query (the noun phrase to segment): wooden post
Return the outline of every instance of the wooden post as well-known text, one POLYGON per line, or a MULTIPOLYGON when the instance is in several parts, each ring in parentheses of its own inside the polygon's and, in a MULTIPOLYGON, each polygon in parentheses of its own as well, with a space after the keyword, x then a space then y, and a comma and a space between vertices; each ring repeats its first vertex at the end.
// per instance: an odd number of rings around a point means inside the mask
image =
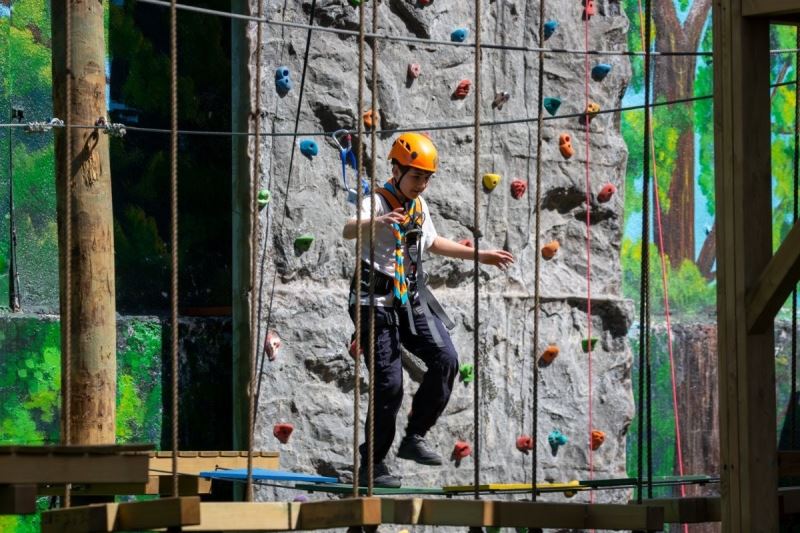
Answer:
POLYGON ((718 328, 722 502, 723 532, 778 532, 776 412, 773 327, 756 334, 748 332, 745 296, 755 284, 771 257, 771 196, 769 72, 769 23, 767 19, 742 16, 742 0, 715 0, 713 14, 714 30, 715 163, 717 230, 718 328))
MULTIPOLYGON (((71 336, 72 356, 71 417, 61 423, 70 425, 73 444, 107 444, 115 442, 116 356, 115 284, 113 226, 108 136, 96 129, 70 128, 56 130, 56 162, 61 316, 64 320, 66 291, 71 293, 71 331, 61 330, 62 355, 67 335, 71 336), (72 202, 72 250, 65 250, 66 231, 64 182, 69 179, 72 202), (71 258, 72 284, 65 287, 65 266, 67 257, 71 258), (70 169, 65 164, 67 133, 71 138, 70 169)), ((55 117, 66 117, 66 78, 71 75, 71 120, 74 125, 93 125, 106 115, 104 3, 71 0, 71 72, 66 71, 66 8, 64 0, 52 0, 53 97, 55 117)), ((62 380, 66 369, 62 366, 62 380)))

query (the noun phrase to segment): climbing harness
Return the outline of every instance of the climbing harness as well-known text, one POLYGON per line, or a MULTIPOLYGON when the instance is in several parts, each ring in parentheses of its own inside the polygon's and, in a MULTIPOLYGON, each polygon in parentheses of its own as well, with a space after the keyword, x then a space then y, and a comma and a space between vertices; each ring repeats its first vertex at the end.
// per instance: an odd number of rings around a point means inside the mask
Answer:
POLYGON ((369 182, 365 179, 361 178, 358 169, 357 158, 352 146, 352 137, 349 131, 345 129, 341 129, 334 132, 331 136, 338 149, 339 147, 342 172, 342 180, 345 191, 347 191, 347 201, 352 204, 357 204, 357 193, 356 189, 350 187, 347 177, 347 167, 349 166, 356 170, 356 183, 361 183, 362 192, 365 196, 370 194, 369 182))

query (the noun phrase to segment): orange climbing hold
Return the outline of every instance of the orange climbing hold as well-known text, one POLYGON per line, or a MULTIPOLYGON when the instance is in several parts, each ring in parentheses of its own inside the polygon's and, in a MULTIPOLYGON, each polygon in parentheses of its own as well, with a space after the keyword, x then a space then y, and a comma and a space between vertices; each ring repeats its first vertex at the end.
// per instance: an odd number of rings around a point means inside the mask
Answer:
POLYGON ((470 456, 472 452, 471 447, 467 442, 461 441, 457 441, 454 446, 452 454, 452 458, 458 466, 462 460, 467 457, 470 456))
POLYGON ((560 350, 555 344, 551 344, 544 350, 541 356, 542 361, 546 364, 552 363, 555 358, 559 355, 560 350))
POLYGON ((274 424, 273 435, 283 444, 287 443, 294 429, 292 424, 284 423, 274 424))
POLYGON ((512 181, 510 186, 511 190, 511 194, 514 199, 520 199, 525 193, 527 189, 527 185, 526 182, 520 179, 516 179, 512 181))
POLYGON ((605 432, 598 430, 593 430, 591 433, 591 448, 594 452, 604 443, 605 437, 605 432))
POLYGON ((531 436, 527 435, 522 435, 517 438, 516 443, 516 448, 521 452, 527 455, 533 450, 534 444, 534 440, 531 436))
POLYGON ((459 242, 457 243, 470 248, 474 248, 474 244, 473 244, 472 240, 468 239, 469 238, 465 238, 458 241, 459 242))
POLYGON ((542 257, 546 260, 549 260, 553 258, 559 249, 560 247, 558 240, 554 240, 542 246, 541 253, 542 257))
POLYGON ((380 120, 380 115, 377 109, 373 117, 372 109, 368 109, 363 115, 364 126, 368 129, 372 129, 375 124, 380 120))
POLYGON ((458 84, 453 94, 453 99, 461 99, 466 98, 470 90, 471 85, 471 81, 468 79, 462 79, 458 84))
POLYGON ((274 361, 276 359, 278 351, 283 343, 275 331, 271 330, 266 336, 264 350, 267 356, 270 361, 274 361))
POLYGON ((571 158, 575 153, 571 143, 571 136, 566 133, 562 133, 559 137, 559 148, 562 156, 566 159, 571 158))
POLYGON ((598 193, 597 198, 598 202, 603 203, 609 202, 617 190, 613 184, 609 183, 602 187, 602 188, 598 193))

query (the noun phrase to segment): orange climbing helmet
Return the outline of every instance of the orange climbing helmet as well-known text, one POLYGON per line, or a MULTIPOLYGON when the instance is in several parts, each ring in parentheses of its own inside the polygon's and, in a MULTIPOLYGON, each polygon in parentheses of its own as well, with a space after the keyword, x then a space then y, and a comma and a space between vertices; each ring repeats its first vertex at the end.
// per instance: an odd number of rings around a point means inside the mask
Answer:
POLYGON ((388 156, 388 159, 397 161, 401 166, 412 167, 433 173, 437 171, 438 163, 438 154, 436 148, 430 138, 426 135, 419 133, 409 133, 400 134, 394 141, 388 156))

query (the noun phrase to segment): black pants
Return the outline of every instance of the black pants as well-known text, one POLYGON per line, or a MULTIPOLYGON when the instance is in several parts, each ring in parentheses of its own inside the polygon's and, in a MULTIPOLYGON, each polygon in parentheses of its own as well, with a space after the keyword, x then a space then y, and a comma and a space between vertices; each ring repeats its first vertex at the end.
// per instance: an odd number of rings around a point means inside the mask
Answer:
MULTIPOLYGON (((435 423, 444 410, 449 400, 458 368, 458 357, 447 330, 437 316, 432 318, 442 340, 443 347, 436 346, 425 317, 414 315, 414 324, 417 334, 412 334, 407 312, 388 307, 375 307, 375 417, 374 456, 375 465, 384 460, 392 445, 395 435, 396 417, 403 398, 403 374, 400 349, 401 345, 423 361, 428 366, 423 380, 413 399, 406 433, 424 436, 435 423)), ((362 337, 361 342, 365 354, 369 357, 369 306, 361 306, 362 337)), ((366 444, 361 444, 360 449, 362 459, 366 459, 366 444)), ((350 307, 350 315, 354 322, 355 307, 350 307)))

